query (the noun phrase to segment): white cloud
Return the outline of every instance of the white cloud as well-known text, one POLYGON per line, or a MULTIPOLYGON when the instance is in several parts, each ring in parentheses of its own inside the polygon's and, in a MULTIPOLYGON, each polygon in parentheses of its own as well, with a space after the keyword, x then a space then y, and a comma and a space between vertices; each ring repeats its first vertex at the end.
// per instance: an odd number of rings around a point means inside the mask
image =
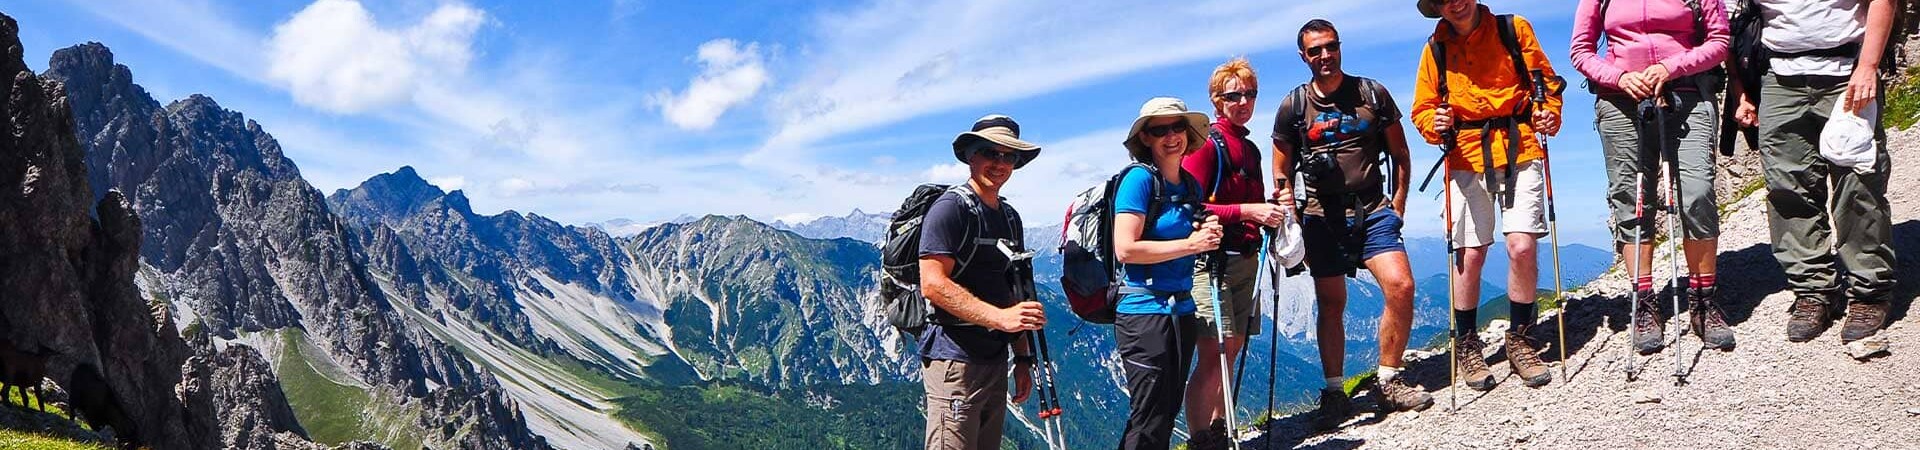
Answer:
POLYGON ((824 216, 820 214, 808 213, 790 213, 773 217, 775 221, 782 222, 791 225, 797 225, 809 222, 824 216))
POLYGON ((971 173, 970 167, 966 164, 962 163, 954 162, 934 166, 923 172, 923 179, 928 182, 951 183, 961 182, 967 180, 971 173))
POLYGON ((408 101, 418 86, 463 73, 472 58, 472 39, 486 17, 481 11, 459 3, 444 3, 416 25, 402 29, 383 29, 357 0, 318 0, 277 26, 267 44, 268 78, 285 84, 297 103, 331 112, 356 113, 408 101))
POLYGON ((699 46, 696 57, 703 69, 682 93, 662 92, 656 95, 654 101, 668 121, 681 129, 692 130, 710 129, 726 111, 754 96, 771 78, 765 66, 763 57, 756 43, 741 44, 731 39, 715 39, 699 46))
POLYGON ((453 191, 462 189, 466 184, 466 178, 459 176, 450 176, 448 177, 437 177, 429 179, 429 183, 440 188, 444 191, 453 191))

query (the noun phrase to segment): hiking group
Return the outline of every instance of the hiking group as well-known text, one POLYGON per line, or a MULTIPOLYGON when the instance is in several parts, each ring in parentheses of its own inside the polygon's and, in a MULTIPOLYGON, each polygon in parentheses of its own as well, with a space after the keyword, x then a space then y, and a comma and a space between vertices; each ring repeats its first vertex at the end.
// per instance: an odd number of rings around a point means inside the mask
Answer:
MULTIPOLYGON (((1341 36, 1332 23, 1317 18, 1300 27, 1296 44, 1311 76, 1277 103, 1268 165, 1249 129, 1260 85, 1249 61, 1237 57, 1215 68, 1207 83, 1213 118, 1170 96, 1146 100, 1123 138, 1127 167, 1075 198, 1062 233, 1062 288, 1080 321, 1111 325, 1130 410, 1120 433, 1120 449, 1168 448, 1184 404, 1188 449, 1237 448, 1235 367, 1260 319, 1256 285, 1305 271, 1312 277, 1318 316, 1315 330, 1325 382, 1313 422, 1320 429, 1337 427, 1354 413, 1344 382, 1346 281, 1365 268, 1384 296, 1373 390, 1382 413, 1427 409, 1432 395, 1401 374, 1414 316, 1414 280, 1401 231, 1413 174, 1405 122, 1442 154, 1419 188, 1442 176, 1442 224, 1447 245, 1453 381, 1482 392, 1496 386, 1477 328, 1482 273, 1498 229, 1508 262, 1507 291, 1511 321, 1500 351, 1524 386, 1539 388, 1554 380, 1542 353, 1552 348, 1565 371, 1564 331, 1537 326, 1540 238, 1553 237, 1555 295, 1561 293, 1551 160, 1547 139, 1561 130, 1563 81, 1525 18, 1495 13, 1475 0, 1415 0, 1420 14, 1438 20, 1419 62, 1411 108, 1404 113, 1384 84, 1344 72, 1341 36)), ((1612 236, 1634 284, 1629 309, 1633 349, 1654 354, 1690 331, 1708 348, 1730 351, 1736 343, 1716 296, 1715 263, 1719 215, 1714 193, 1716 157, 1729 156, 1744 130, 1762 157, 1773 251, 1795 294, 1786 339, 1802 343, 1822 334, 1845 309, 1842 342, 1867 338, 1883 326, 1894 282, 1887 181, 1891 167, 1878 118, 1880 71, 1894 16, 1893 0, 1580 0, 1569 57, 1592 94, 1607 176, 1612 236), (1663 211, 1673 264, 1667 284, 1674 312, 1690 316, 1669 341, 1653 275, 1657 211, 1663 211)), ((1018 212, 999 194, 1014 173, 1041 154, 1011 117, 990 114, 953 139, 953 156, 970 168, 967 183, 920 186, 898 210, 886 237, 883 292, 889 321, 916 338, 925 390, 927 449, 999 449, 1010 402, 1034 402, 1047 447, 1066 448, 1067 428, 1044 330, 1050 319, 1034 288, 1032 262, 1018 212)))

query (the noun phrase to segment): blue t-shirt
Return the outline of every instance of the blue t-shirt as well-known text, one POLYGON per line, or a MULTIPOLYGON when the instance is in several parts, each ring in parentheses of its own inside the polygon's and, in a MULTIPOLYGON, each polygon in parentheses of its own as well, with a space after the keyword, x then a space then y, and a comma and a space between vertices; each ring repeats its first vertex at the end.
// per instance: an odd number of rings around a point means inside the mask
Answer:
MULTIPOLYGON (((1117 214, 1147 215, 1154 182, 1162 185, 1163 200, 1156 209, 1157 217, 1147 217, 1140 241, 1173 240, 1187 238, 1193 231, 1192 219, 1195 215, 1196 205, 1186 201, 1165 201, 1176 198, 1187 198, 1192 195, 1187 186, 1158 180, 1151 171, 1140 168, 1127 170, 1116 189, 1114 194, 1114 209, 1117 214)), ((1138 293, 1121 296, 1115 312, 1125 314, 1194 314, 1195 307, 1190 297, 1175 295, 1190 292, 1196 256, 1188 256, 1150 265, 1123 265, 1123 284, 1130 287, 1145 287, 1155 294, 1138 293), (1177 303, 1169 302, 1178 297, 1177 303)))
MULTIPOLYGON (((1019 231, 1007 213, 1012 211, 1012 206, 1002 201, 997 209, 981 204, 981 216, 976 218, 968 210, 958 193, 948 192, 934 202, 924 216, 919 256, 944 255, 954 257, 957 263, 971 252, 967 265, 949 276, 954 282, 979 299, 997 307, 1007 307, 1014 304, 1008 258, 995 247, 978 245, 967 239, 970 230, 978 230, 981 239, 1017 239, 1019 231)), ((941 323, 958 323, 958 318, 935 306, 932 320, 918 336, 920 356, 926 360, 947 360, 970 363, 1006 361, 1012 335, 975 325, 946 326, 941 323)))

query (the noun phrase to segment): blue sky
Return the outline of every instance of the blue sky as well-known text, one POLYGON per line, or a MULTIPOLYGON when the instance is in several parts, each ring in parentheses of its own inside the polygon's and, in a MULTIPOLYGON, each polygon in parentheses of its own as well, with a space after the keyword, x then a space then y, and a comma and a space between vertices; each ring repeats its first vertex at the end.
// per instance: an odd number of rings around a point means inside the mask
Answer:
MULTIPOLYGON (((953 136, 985 113, 1007 113, 1022 122, 1025 137, 1047 148, 1039 160, 1016 174, 1005 193, 1035 223, 1057 222, 1070 196, 1124 166, 1123 133, 1145 98, 1173 94, 1205 112, 1206 80, 1213 66, 1232 56, 1246 55, 1258 69, 1264 93, 1252 128, 1266 130, 1282 95, 1309 76, 1295 51, 1295 32, 1308 18, 1328 18, 1341 28, 1347 71, 1384 81, 1404 105, 1412 100, 1412 72, 1433 21, 1420 17, 1409 0, 1131 2, 972 1, 666 2, 639 0, 544 2, 424 0, 26 0, 3 8, 20 21, 30 67, 42 71, 52 50, 88 41, 105 42, 162 103, 201 92, 263 124, 314 185, 327 193, 408 164, 444 188, 465 190, 482 213, 517 209, 576 224, 622 218, 648 222, 688 214, 743 214, 768 221, 891 209, 915 183, 963 178, 948 146, 953 136)), ((1604 246, 1604 175, 1592 123, 1592 99, 1575 86, 1569 93, 1565 130, 1552 142, 1563 231, 1570 241, 1604 246)), ((1566 52, 1574 1, 1483 0, 1483 4, 1532 19, 1556 68, 1576 82, 1566 52)), ((1432 194, 1413 196, 1409 235, 1439 235, 1438 203, 1432 194)), ((1415 138, 1416 179, 1438 154, 1415 138)))

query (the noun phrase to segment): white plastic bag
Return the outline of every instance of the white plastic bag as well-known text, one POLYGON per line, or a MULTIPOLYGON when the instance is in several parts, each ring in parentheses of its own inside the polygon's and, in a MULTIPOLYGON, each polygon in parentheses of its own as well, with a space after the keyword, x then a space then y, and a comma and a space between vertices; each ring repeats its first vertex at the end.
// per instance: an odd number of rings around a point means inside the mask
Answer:
POLYGON ((1297 267, 1304 262, 1305 251, 1301 228, 1292 208, 1283 208, 1283 225, 1280 226, 1278 234, 1274 237, 1275 241, 1266 249, 1270 252, 1268 256, 1279 262, 1279 267, 1283 269, 1297 267))
POLYGON ((1845 101, 1836 101, 1828 120, 1822 130, 1819 145, 1820 155, 1835 165, 1851 168, 1858 173, 1871 173, 1876 163, 1875 127, 1878 117, 1878 99, 1874 99, 1862 108, 1859 115, 1845 111, 1845 101))

